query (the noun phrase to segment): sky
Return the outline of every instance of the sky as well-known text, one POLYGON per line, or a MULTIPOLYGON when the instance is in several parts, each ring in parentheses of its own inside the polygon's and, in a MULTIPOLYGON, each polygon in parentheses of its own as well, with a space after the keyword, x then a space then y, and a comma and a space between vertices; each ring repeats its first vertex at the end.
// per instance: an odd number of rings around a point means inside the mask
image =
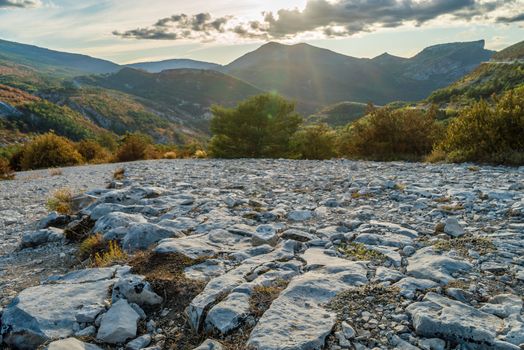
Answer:
POLYGON ((524 0, 211 0, 4 0, 0 0, 0 39, 15 41, 63 51, 80 53, 113 61, 120 64, 176 58, 188 58, 225 64, 269 41, 276 41, 287 44, 304 42, 356 57, 374 57, 385 52, 402 57, 410 57, 430 45, 451 42, 485 39, 487 49, 499 50, 524 39, 524 0))

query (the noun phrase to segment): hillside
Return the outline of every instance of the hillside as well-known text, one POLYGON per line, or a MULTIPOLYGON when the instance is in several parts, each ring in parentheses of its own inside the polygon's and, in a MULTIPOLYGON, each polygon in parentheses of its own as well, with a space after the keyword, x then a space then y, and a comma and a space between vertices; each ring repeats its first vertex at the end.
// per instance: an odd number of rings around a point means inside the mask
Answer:
POLYGON ((344 126, 364 116, 368 104, 353 102, 341 102, 324 108, 307 118, 307 121, 313 123, 325 123, 333 127, 344 126))
POLYGON ((181 122, 201 130, 207 130, 209 117, 209 109, 214 104, 232 106, 250 96, 263 92, 249 84, 224 74, 214 71, 185 69, 164 71, 160 73, 151 73, 129 68, 124 68, 119 72, 112 75, 84 77, 77 79, 79 83, 120 91, 140 98, 140 101, 149 107, 174 116, 181 122))
POLYGON ((97 74, 114 72, 120 68, 117 64, 105 60, 99 59, 84 55, 61 52, 38 47, 36 46, 22 44, 3 40, 0 40, 0 59, 15 62, 18 64, 36 68, 41 72, 50 73, 67 76, 78 74, 97 74))
POLYGON ((180 69, 191 69, 214 70, 218 70, 222 67, 220 65, 213 63, 199 61, 188 59, 173 59, 171 60, 167 60, 155 62, 143 62, 130 64, 126 65, 127 67, 144 70, 150 73, 157 73, 161 72, 165 70, 180 69))
POLYGON ((494 95, 500 95, 506 91, 513 89, 524 84, 524 62, 520 63, 504 63, 491 62, 483 64, 472 72, 456 82, 445 88, 436 91, 429 96, 428 102, 444 105, 452 104, 456 107, 467 105, 474 101, 481 99, 489 99, 494 95))
POLYGON ((371 101, 377 104, 385 104, 398 100, 414 101, 426 98, 434 90, 448 85, 472 70, 483 61, 489 60, 493 52, 484 49, 484 40, 475 42, 446 44, 429 47, 414 57, 407 59, 385 54, 372 59, 360 59, 339 54, 332 51, 305 44, 301 44, 289 46, 275 43, 269 43, 254 51, 245 55, 224 67, 223 71, 253 84, 261 89, 280 92, 286 96, 298 100, 300 109, 312 112, 315 107, 328 105, 342 101, 352 101, 364 103, 371 101))
POLYGON ((524 41, 522 41, 509 47, 496 53, 493 57, 493 60, 498 61, 524 60, 524 41))

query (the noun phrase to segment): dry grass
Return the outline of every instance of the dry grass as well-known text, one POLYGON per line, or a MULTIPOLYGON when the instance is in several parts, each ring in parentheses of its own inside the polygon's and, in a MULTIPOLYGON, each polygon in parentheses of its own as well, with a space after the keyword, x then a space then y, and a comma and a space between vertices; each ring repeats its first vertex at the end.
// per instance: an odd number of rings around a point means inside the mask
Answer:
POLYGON ((72 207, 71 207, 73 195, 71 190, 67 188, 63 188, 55 191, 52 195, 52 197, 47 200, 47 207, 49 211, 55 211, 61 214, 68 215, 72 214, 72 207))
POLYGON ((283 280, 279 280, 269 286, 256 286, 253 290, 250 301, 250 313, 258 319, 268 310, 272 303, 288 285, 290 281, 283 280))
POLYGON ((108 247, 107 242, 104 241, 103 236, 99 233, 87 237, 84 241, 82 241, 79 247, 78 254, 79 258, 82 260, 89 258, 94 258, 96 254, 102 252, 108 247))
POLYGON ((95 253, 92 263, 93 267, 106 267, 114 265, 118 263, 123 263, 127 260, 128 256, 121 248, 116 241, 110 241, 108 245, 107 251, 95 253))
POLYGON ((124 179, 126 170, 124 169, 126 168, 119 168, 115 170, 113 174, 113 179, 116 180, 120 181, 124 179))
POLYGON ((66 239, 73 242, 79 242, 85 239, 91 232, 95 224, 95 222, 90 217, 86 216, 81 219, 74 221, 68 225, 64 232, 66 239))
POLYGON ((55 169, 50 169, 49 171, 49 175, 52 176, 61 176, 63 174, 62 170, 58 168, 53 168, 55 169))
POLYGON ((455 250, 460 256, 465 257, 469 256, 468 252, 470 249, 475 251, 481 255, 483 255, 495 252, 497 248, 489 238, 481 237, 462 237, 453 239, 445 240, 438 240, 434 245, 433 243, 433 248, 440 251, 446 251, 455 250))

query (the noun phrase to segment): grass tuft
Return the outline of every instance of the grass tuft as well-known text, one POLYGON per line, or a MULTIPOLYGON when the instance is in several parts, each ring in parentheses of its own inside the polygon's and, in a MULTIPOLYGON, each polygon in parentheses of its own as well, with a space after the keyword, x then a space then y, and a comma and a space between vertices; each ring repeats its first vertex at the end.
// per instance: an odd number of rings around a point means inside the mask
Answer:
POLYGON ((92 263, 94 267, 106 267, 114 265, 118 263, 124 262, 127 258, 127 254, 123 251, 116 241, 110 241, 108 247, 107 251, 95 253, 94 258, 92 263))
POLYGON ((339 251, 344 254, 346 258, 356 261, 368 261, 372 260, 385 261, 386 257, 381 253, 367 248, 362 243, 355 243, 353 242, 348 244, 344 245, 339 248, 339 251))
POLYGON ((72 214, 72 201, 73 195, 70 189, 66 188, 62 188, 57 190, 53 193, 51 198, 48 199, 46 205, 49 211, 55 211, 61 214, 68 215, 72 214))

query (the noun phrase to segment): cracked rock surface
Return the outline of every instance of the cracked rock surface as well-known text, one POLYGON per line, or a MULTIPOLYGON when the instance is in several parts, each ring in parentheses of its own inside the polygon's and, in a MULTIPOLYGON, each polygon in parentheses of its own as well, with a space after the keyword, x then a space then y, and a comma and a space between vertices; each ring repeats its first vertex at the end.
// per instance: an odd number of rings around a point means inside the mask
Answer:
POLYGON ((524 347, 524 189, 524 168, 406 163, 381 163, 345 161, 223 160, 142 161, 125 164, 125 179, 105 188, 114 165, 66 169, 61 177, 40 178, 43 190, 34 192, 35 181, 23 173, 16 182, 2 182, 0 232, 4 237, 0 275, 3 289, 2 342, 14 349, 32 349, 38 347, 92 349, 99 348, 308 350, 313 349, 520 349, 524 347), (93 224, 89 234, 99 233, 107 240, 116 240, 129 255, 129 265, 86 270, 75 261, 77 246, 59 235, 65 224, 55 215, 46 216, 43 199, 25 200, 12 209, 15 198, 31 198, 68 183, 86 191, 81 211, 66 220, 87 220, 93 224), (150 254, 156 263, 140 269, 145 276, 134 273, 133 259, 150 254), (32 264, 31 253, 38 259, 43 256, 62 256, 61 260, 42 261, 39 268, 32 264), (164 262, 177 277, 171 280, 156 271, 164 262), (10 282, 8 278, 16 272, 32 271, 10 282), (168 265, 176 256, 179 266, 168 265))

